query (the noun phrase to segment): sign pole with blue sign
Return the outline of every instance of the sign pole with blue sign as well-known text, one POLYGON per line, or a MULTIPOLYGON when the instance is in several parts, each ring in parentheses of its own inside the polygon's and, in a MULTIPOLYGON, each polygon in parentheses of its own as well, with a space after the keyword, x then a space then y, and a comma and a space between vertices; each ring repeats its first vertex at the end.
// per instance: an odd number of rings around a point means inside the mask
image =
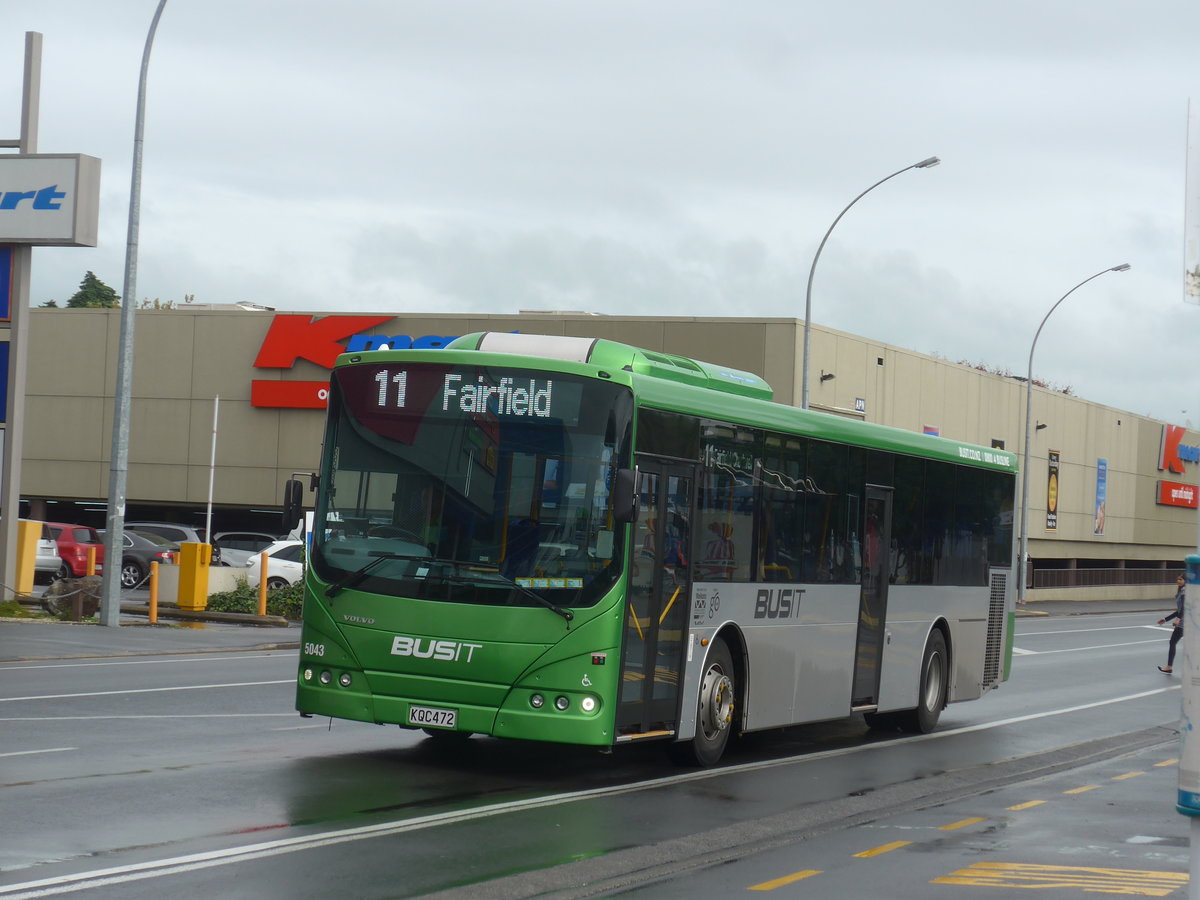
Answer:
MULTIPOLYGON (((7 594, 8 585, 16 584, 16 552, 19 517, 28 317, 32 247, 26 244, 5 244, 15 237, 5 223, 0 228, 0 297, 7 325, 4 357, 4 410, 3 457, 0 461, 0 518, 0 590, 7 594)), ((36 153, 41 72, 41 34, 26 32, 20 138, 1 142, 0 146, 16 147, 18 155, 36 153)), ((6 193, 23 186, 12 183, 0 177, 0 186, 6 193)))
POLYGON ((16 582, 16 550, 21 490, 21 472, 32 256, 33 246, 95 246, 97 241, 100 160, 82 155, 37 154, 42 36, 35 32, 26 32, 20 138, 0 140, 0 148, 17 150, 16 154, 0 154, 0 348, 0 369, 3 379, 0 390, 3 406, 3 453, 0 468, 0 592, 16 582))

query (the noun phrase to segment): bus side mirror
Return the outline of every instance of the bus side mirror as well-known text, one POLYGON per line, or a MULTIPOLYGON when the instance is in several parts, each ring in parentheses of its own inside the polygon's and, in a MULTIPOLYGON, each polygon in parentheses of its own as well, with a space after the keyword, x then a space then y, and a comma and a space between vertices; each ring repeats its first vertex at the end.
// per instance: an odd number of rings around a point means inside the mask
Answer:
POLYGON ((282 521, 282 529, 284 533, 290 533, 299 525, 303 512, 303 485, 299 480, 289 479, 285 484, 284 491, 282 521))
POLYGON ((623 524, 636 521, 639 510, 639 499, 637 491, 637 469, 622 469, 616 471, 613 488, 613 514, 616 524, 623 524))

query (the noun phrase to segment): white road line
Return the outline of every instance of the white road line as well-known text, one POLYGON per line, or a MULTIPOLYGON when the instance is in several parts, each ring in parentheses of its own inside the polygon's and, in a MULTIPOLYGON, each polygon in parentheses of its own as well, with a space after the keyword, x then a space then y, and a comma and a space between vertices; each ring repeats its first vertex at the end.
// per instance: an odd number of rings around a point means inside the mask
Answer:
POLYGON ((76 693, 19 697, 0 697, 0 702, 59 699, 66 699, 88 697, 136 694, 198 690, 204 690, 294 683, 294 679, 288 679, 235 683, 204 685, 151 688, 76 693))
POLYGON ((1083 652, 1102 649, 1109 649, 1146 644, 1161 644, 1162 638, 1152 640, 1125 642, 1117 644, 1101 645, 1090 645, 1085 647, 1051 650, 1034 650, 1014 648, 1013 653, 1020 656, 1037 655, 1045 655, 1083 652))
POLYGON ((1028 632, 1016 632, 1015 637, 1031 637, 1054 636, 1066 634, 1089 633, 1103 631, 1142 629, 1148 628, 1157 631, 1165 630, 1170 631, 1168 626, 1159 626, 1153 623, 1144 623, 1122 626, 1048 631, 1028 632))
POLYGON ((75 751, 80 748, 74 747, 64 747, 62 748, 48 748, 35 750, 8 752, 0 753, 0 758, 14 757, 18 756, 35 755, 51 753, 75 751))
POLYGON ((635 783, 505 802, 474 809, 444 812, 393 822, 337 830, 158 860, 113 867, 15 884, 0 887, 0 897, 24 900, 166 876, 360 840, 421 830, 452 823, 484 819, 515 811, 549 807, 603 797, 621 795, 659 787, 790 765, 884 749, 898 745, 981 731, 1148 697, 1179 689, 1178 685, 1165 687, 1081 705, 876 743, 697 772, 684 773, 635 783))

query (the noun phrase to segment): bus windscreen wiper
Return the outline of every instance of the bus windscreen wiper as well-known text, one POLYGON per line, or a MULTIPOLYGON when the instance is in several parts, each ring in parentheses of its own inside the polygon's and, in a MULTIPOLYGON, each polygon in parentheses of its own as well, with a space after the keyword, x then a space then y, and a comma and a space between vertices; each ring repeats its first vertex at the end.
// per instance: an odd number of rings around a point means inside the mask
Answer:
MULTIPOLYGON (((373 551, 371 555, 375 557, 359 568, 343 576, 326 589, 326 597, 332 598, 346 588, 358 584, 375 568, 383 562, 390 560, 407 560, 425 564, 446 566, 455 570, 472 564, 463 561, 416 554, 399 554, 373 551)), ((497 576, 500 581, 570 622, 575 617, 572 612, 560 607, 531 589, 503 575, 497 570, 489 569, 487 574, 497 576)), ((465 583, 476 583, 471 580, 455 575, 451 579, 465 583)))
MULTIPOLYGON (((574 619, 574 614, 569 610, 563 609, 535 591, 502 574, 498 570, 490 568, 486 570, 488 575, 494 575, 501 583, 514 589, 523 596, 531 599, 560 616, 568 622, 574 619)), ((411 558, 421 562, 427 562, 434 565, 444 565, 456 569, 473 565, 463 561, 431 557, 424 557, 416 556, 411 558)), ((479 581, 455 575, 446 580, 469 584, 475 584, 479 581)))
POLYGON ((563 618, 568 622, 574 619, 574 614, 569 610, 563 609, 535 591, 500 573, 496 572, 502 581, 514 588, 524 596, 532 599, 563 618))
POLYGON ((365 564, 357 569, 344 575, 326 589, 327 599, 335 596, 347 587, 351 587, 362 581, 369 572, 384 562, 390 560, 400 560, 425 559, 422 557, 405 554, 397 554, 378 551, 373 551, 369 554, 374 557, 365 564))

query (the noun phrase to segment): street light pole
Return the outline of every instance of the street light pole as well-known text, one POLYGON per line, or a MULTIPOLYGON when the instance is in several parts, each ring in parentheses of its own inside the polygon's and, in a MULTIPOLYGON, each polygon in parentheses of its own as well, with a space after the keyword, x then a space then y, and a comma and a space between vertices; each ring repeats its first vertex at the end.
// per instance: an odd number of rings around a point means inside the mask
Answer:
POLYGON ((825 245, 832 232, 842 217, 865 195, 892 178, 912 169, 929 168, 939 165, 940 159, 934 156, 905 167, 887 176, 869 187, 858 195, 840 212, 822 238, 811 265, 807 283, 803 335, 803 359, 801 405, 802 409, 809 409, 809 365, 811 334, 811 300, 813 280, 816 266, 825 245))
POLYGON ((159 0, 145 43, 140 72, 136 111, 127 242, 116 377, 105 544, 105 561, 102 580, 100 625, 120 626, 120 598, 127 476, 129 450, 128 443, 132 379, 138 238, 140 229, 140 209, 143 139, 146 87, 151 49, 158 24, 167 0, 159 0))
POLYGON ((1063 295, 1048 311, 1039 325, 1030 348, 1026 381, 1026 405, 1024 429, 1024 454, 1022 458, 1022 495, 1020 516, 1021 520, 1018 567, 1019 573, 1018 589, 1019 593, 1019 605, 1027 602, 1026 592, 1028 549, 1029 475, 1029 459, 1031 450, 1032 370, 1033 357, 1037 341, 1046 322, 1059 305, 1080 287, 1094 279, 1110 272, 1124 272, 1132 267, 1128 264, 1122 264, 1098 272, 1077 284, 1063 295))

